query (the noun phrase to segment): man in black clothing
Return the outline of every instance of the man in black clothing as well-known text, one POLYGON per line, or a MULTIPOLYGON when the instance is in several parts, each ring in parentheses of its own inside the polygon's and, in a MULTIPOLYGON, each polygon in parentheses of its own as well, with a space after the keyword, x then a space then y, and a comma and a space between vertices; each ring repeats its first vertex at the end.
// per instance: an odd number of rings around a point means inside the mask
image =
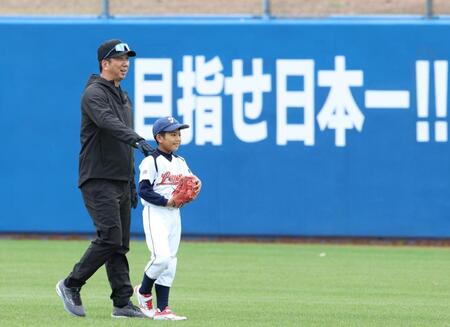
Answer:
POLYGON ((80 140, 81 138, 81 149, 79 159, 79 184, 85 204, 96 228, 97 236, 68 276, 56 284, 56 291, 63 301, 64 307, 70 314, 83 317, 85 313, 80 296, 80 289, 93 274, 104 264, 112 291, 111 296, 113 303, 112 317, 145 317, 138 307, 134 306, 130 301, 133 291, 129 276, 129 267, 126 255, 129 249, 131 207, 136 208, 138 201, 134 180, 134 161, 133 148, 137 148, 147 156, 152 150, 149 144, 132 129, 132 111, 130 99, 120 86, 120 82, 125 78, 129 68, 129 57, 133 57, 137 54, 120 40, 115 39, 104 42, 98 49, 98 59, 101 75, 92 75, 88 81, 82 96, 81 107, 82 114, 80 140))

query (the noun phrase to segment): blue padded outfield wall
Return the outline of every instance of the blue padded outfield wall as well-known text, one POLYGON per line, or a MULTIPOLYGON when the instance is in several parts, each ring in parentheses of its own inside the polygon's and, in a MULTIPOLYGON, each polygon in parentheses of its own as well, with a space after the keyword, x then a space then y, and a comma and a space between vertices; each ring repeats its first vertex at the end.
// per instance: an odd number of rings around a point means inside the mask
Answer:
MULTIPOLYGON (((89 75, 97 72, 96 49, 101 42, 110 38, 120 38, 127 42, 138 54, 123 85, 135 103, 135 129, 151 140, 151 124, 159 116, 172 115, 193 126, 183 134, 184 143, 179 152, 204 183, 202 194, 197 201, 182 209, 183 231, 185 235, 436 237, 450 237, 450 149, 448 137, 448 61, 450 57, 450 20, 438 20, 269 20, 26 20, 2 19, 0 23, 2 40, 0 80, 1 204, 0 232, 94 232, 77 187, 80 111, 80 96, 89 75)), ((132 232, 143 233, 140 206, 133 213, 132 232)), ((143 157, 137 153, 137 164, 143 157)))

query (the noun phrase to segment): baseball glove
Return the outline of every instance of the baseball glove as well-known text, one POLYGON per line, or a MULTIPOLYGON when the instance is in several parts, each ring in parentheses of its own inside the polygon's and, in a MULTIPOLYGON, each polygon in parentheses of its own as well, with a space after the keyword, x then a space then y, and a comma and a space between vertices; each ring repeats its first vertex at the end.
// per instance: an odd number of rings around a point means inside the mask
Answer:
POLYGON ((183 176, 180 180, 177 186, 172 195, 172 199, 177 207, 179 207, 193 200, 197 195, 198 187, 198 183, 197 179, 193 176, 183 176))

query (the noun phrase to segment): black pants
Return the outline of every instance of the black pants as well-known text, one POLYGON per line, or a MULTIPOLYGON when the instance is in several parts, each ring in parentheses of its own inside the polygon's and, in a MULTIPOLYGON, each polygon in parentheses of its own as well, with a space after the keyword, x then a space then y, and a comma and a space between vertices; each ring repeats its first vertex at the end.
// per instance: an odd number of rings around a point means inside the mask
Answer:
POLYGON ((104 263, 112 291, 111 296, 114 306, 125 306, 134 292, 129 279, 129 265, 125 254, 129 251, 130 225, 130 213, 131 209, 130 198, 130 186, 128 182, 100 179, 91 179, 84 183, 81 188, 84 202, 96 228, 97 238, 93 240, 81 259, 75 266, 66 280, 67 287, 81 287, 104 263))

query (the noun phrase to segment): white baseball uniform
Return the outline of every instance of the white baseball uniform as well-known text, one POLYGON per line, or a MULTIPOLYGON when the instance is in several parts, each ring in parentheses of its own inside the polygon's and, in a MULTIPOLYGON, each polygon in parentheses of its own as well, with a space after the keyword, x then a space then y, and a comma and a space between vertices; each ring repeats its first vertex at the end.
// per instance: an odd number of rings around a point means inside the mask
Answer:
MULTIPOLYGON (((171 287, 175 276, 177 261, 177 253, 181 236, 181 230, 180 209, 155 205, 141 199, 143 206, 143 223, 147 245, 151 253, 151 259, 145 268, 145 274, 152 279, 156 279, 156 283, 164 286, 171 287)), ((192 174, 183 158, 173 154, 171 162, 162 155, 147 156, 139 165, 140 173, 139 181, 148 180, 153 186, 153 190, 157 193, 169 200, 179 181, 182 176, 188 176, 192 174)))

